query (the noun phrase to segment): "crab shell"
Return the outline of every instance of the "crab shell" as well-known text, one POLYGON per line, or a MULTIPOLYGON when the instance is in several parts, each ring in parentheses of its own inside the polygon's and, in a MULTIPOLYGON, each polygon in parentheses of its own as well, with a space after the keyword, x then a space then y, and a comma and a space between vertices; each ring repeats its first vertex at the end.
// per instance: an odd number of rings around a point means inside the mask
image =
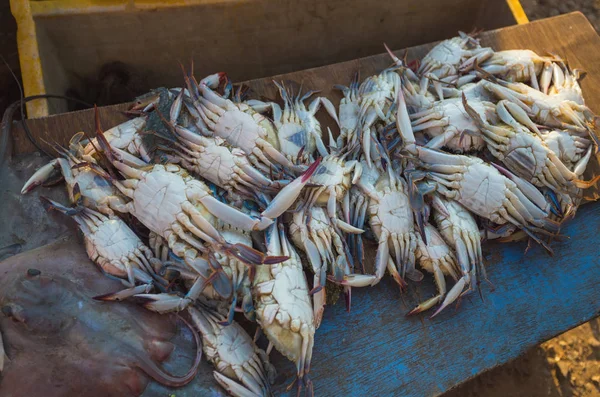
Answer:
POLYGON ((436 228, 430 224, 425 224, 425 232, 427 243, 417 233, 417 247, 415 255, 418 262, 423 269, 432 274, 434 273, 434 263, 440 268, 444 275, 452 276, 455 280, 459 271, 457 267, 457 261, 454 252, 448 245, 436 228))
POLYGON ((313 310, 306 278, 299 255, 288 241, 284 230, 278 230, 277 222, 266 231, 267 243, 267 250, 269 255, 285 255, 290 257, 287 261, 271 266, 258 266, 253 285, 257 320, 265 334, 277 350, 297 365, 297 375, 301 380, 309 370, 314 342, 315 327, 313 310))
MULTIPOLYGON (((318 189, 324 187, 333 187, 335 194, 336 201, 342 201, 346 193, 352 185, 352 181, 357 176, 352 174, 354 170, 353 166, 347 166, 345 161, 335 155, 331 155, 324 158, 308 183, 320 186, 319 187, 307 189, 308 190, 318 189)), ((315 204, 323 206, 327 204, 330 197, 330 189, 323 189, 314 202, 315 204)), ((355 164, 353 161, 351 164, 355 164)))
MULTIPOLYGON (((379 250, 387 250, 395 256, 397 268, 402 268, 401 277, 405 274, 410 278, 418 281, 422 278, 422 274, 414 269, 415 261, 414 254, 417 242, 415 232, 413 215, 406 189, 406 183, 401 177, 392 182, 388 176, 384 175, 375 185, 375 191, 370 194, 371 199, 368 207, 369 217, 369 223, 374 233, 379 240, 378 256, 388 254, 379 250)), ((386 263, 378 267, 379 272, 385 270, 386 263)))
POLYGON ((202 335, 204 352, 208 360, 218 369, 213 373, 218 383, 234 395, 253 396, 264 396, 270 394, 270 385, 275 376, 275 369, 269 362, 266 353, 257 347, 252 339, 236 321, 228 325, 221 325, 219 316, 205 309, 190 308, 189 312, 193 322, 202 335))
MULTIPOLYGON (((483 138, 475 134, 479 129, 478 125, 467 113, 460 98, 453 98, 434 103, 430 109, 410 115, 414 132, 423 131, 433 139, 426 146, 435 148, 446 147, 453 151, 459 152, 480 151, 485 145, 483 138)), ((492 103, 480 101, 469 102, 475 110, 484 120, 491 119, 496 119, 495 112, 495 107, 492 103)))
POLYGON ((548 147, 551 150, 558 156, 560 160, 572 170, 574 166, 583 156, 591 144, 590 140, 584 137, 578 135, 567 130, 551 130, 549 131, 542 131, 540 137, 548 147))
POLYGON ((480 47, 478 41, 468 35, 461 32, 459 36, 443 41, 438 44, 425 55, 418 70, 419 75, 425 75, 430 74, 440 79, 456 76, 465 69, 465 64, 470 65, 476 62, 481 62, 490 57, 493 53, 492 49, 480 47))

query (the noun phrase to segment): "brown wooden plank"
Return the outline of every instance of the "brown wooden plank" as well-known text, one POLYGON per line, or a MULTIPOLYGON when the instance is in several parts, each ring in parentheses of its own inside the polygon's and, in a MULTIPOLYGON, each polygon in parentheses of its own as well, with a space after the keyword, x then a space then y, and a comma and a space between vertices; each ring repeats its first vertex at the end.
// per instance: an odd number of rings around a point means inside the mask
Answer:
MULTIPOLYGON (((50 153, 52 150, 46 142, 57 143, 61 145, 66 145, 74 134, 80 131, 84 131, 93 135, 95 130, 94 121, 94 112, 92 108, 80 111, 60 114, 38 119, 30 119, 26 121, 32 135, 38 144, 50 153)), ((119 104, 121 105, 108 106, 99 108, 101 123, 105 130, 120 123, 128 119, 122 112, 128 108, 129 104, 119 104)), ((36 151, 35 147, 28 138, 20 122, 15 122, 12 132, 13 154, 19 154, 30 153, 36 151)))
MULTIPOLYGON (((469 31, 475 28, 491 29, 514 24, 515 20, 503 1, 457 0, 428 0, 425 8, 422 0, 380 0, 374 4, 360 0, 281 0, 215 1, 194 0, 165 2, 151 1, 117 1, 107 5, 59 1, 32 2, 31 7, 35 24, 46 93, 65 93, 67 89, 80 86, 87 81, 96 82, 101 66, 115 61, 124 62, 137 77, 136 88, 143 90, 158 86, 179 85, 180 75, 176 62, 195 58, 198 75, 207 75, 219 69, 226 70, 234 80, 241 81, 309 68, 376 54, 381 51, 380 42, 385 41, 398 48, 421 44, 449 37, 459 30, 469 31), (495 19, 478 17, 491 9, 495 10, 495 19)), ((40 92, 26 92, 31 96, 40 92)), ((52 107, 58 106, 53 100, 52 107)))

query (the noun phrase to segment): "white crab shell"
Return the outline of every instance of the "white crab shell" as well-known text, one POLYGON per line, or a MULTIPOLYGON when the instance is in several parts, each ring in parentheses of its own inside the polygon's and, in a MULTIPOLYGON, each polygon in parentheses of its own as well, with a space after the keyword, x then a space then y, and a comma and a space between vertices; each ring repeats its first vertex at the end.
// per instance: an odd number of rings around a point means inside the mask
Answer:
MULTIPOLYGON (((151 171, 147 172, 143 178, 138 181, 132 197, 133 201, 133 215, 152 231, 165 238, 170 235, 172 225, 177 222, 177 218, 182 212, 182 204, 189 200, 188 193, 195 191, 210 194, 207 186, 203 183, 190 177, 185 178, 181 175, 169 172, 169 168, 176 172, 181 169, 176 166, 169 166, 155 165, 151 171)), ((194 206, 209 222, 214 223, 214 216, 199 203, 194 206)))

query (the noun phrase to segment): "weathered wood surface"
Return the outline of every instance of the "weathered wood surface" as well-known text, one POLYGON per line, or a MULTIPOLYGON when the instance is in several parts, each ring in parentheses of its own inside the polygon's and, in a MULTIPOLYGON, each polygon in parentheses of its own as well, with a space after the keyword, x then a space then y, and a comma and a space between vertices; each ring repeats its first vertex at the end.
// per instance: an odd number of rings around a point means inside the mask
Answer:
MULTIPOLYGON (((195 58, 198 75, 210 74, 214 68, 226 70, 235 81, 253 79, 345 61, 379 53, 382 40, 398 48, 431 42, 455 34, 456 30, 470 31, 477 28, 488 30, 515 24, 516 20, 505 0, 379 0, 374 4, 360 0, 248 0, 242 1, 216 0, 115 0, 45 1, 25 2, 14 0, 12 8, 19 26, 19 50, 26 94, 63 93, 74 88, 82 92, 88 91, 105 65, 117 61, 123 63, 135 74, 130 81, 131 89, 143 91, 161 85, 178 85, 182 76, 173 63, 195 58)), ((59 113, 68 107, 61 101, 36 100, 27 106, 34 118, 59 113)))
MULTIPOLYGON (((317 333, 311 374, 317 396, 361 395, 389 395, 430 396, 439 394, 481 372, 514 358, 529 348, 600 314, 600 291, 597 287, 600 276, 600 261, 596 254, 600 206, 592 204, 581 208, 575 220, 565 227, 564 232, 571 239, 555 244, 556 254, 552 259, 536 246, 524 257, 525 244, 504 245, 485 244, 484 253, 489 264, 489 278, 496 287, 494 291, 484 285, 484 302, 476 294, 463 301, 458 311, 448 310, 433 320, 423 317, 404 318, 404 314, 418 301, 433 295, 432 279, 428 277, 418 285, 412 283, 408 293, 401 295, 391 281, 385 280, 374 288, 353 291, 353 312, 346 313, 342 304, 327 308, 322 326, 317 333)), ((481 34, 482 43, 498 49, 529 48, 541 53, 551 51, 567 58, 571 66, 584 69, 589 73, 583 84, 586 101, 595 112, 600 112, 600 39, 582 14, 574 13, 550 19, 481 34)), ((322 89, 322 94, 338 101, 339 95, 328 88, 334 83, 348 83, 356 69, 366 76, 389 65, 387 55, 381 55, 350 62, 274 77, 302 82, 305 88, 322 89)), ((52 131, 54 138, 64 140, 83 128, 93 132, 91 111, 27 121, 36 136, 52 131)), ((176 395, 215 395, 217 388, 210 377, 207 366, 203 368, 200 378, 176 395)), ((275 388, 278 395, 283 392, 294 371, 292 365, 276 354, 273 358, 282 375, 275 388)), ((248 82, 254 91, 268 97, 277 98, 269 78, 248 82)), ((122 116, 104 109, 103 124, 106 128, 120 121, 122 116)), ((15 130, 16 148, 22 152, 29 150, 23 140, 22 131, 15 130)), ((410 48, 410 57, 421 57, 430 46, 410 48)), ((321 118, 326 123, 330 122, 326 115, 321 118)))

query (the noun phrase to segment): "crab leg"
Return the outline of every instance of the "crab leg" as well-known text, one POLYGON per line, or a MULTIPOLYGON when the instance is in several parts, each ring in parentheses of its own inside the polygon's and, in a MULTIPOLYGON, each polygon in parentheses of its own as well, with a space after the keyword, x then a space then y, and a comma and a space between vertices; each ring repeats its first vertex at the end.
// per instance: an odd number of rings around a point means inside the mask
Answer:
POLYGON ((3 371, 5 363, 6 361, 7 363, 8 359, 6 355, 2 338, 2 334, 0 330, 0 373, 3 371))
POLYGON ((300 195, 302 189, 310 179, 310 178, 316 170, 320 162, 318 158, 304 173, 304 174, 297 178, 282 189, 261 214, 261 216, 270 219, 275 219, 286 211, 300 195))
POLYGON ((38 169, 27 181, 24 185, 21 191, 21 194, 25 194, 29 192, 38 186, 42 184, 52 176, 59 167, 63 170, 65 170, 61 163, 62 162, 67 163, 67 169, 68 167, 68 163, 66 160, 58 158, 51 161, 47 164, 38 169))
POLYGON ((375 262, 376 271, 375 272, 376 280, 370 285, 374 285, 380 281, 383 276, 387 266, 390 259, 389 244, 389 236, 386 232, 382 232, 381 236, 380 236, 376 255, 375 262))
POLYGON ((403 90, 399 89, 396 100, 397 102, 397 112, 396 119, 397 129, 402 139, 405 149, 410 153, 415 153, 415 148, 416 142, 413 130, 408 112, 404 95, 403 90))
POLYGON ((222 374, 217 371, 213 371, 213 375, 216 381, 226 390, 234 397, 260 397, 261 395, 254 392, 236 382, 222 374))
POLYGON ((434 277, 435 283, 438 291, 437 295, 421 303, 406 315, 411 315, 419 313, 428 310, 442 300, 442 299, 446 293, 446 284, 443 272, 438 264, 435 262, 433 263, 434 277))
POLYGON ((132 296, 142 294, 148 294, 153 288, 153 284, 144 284, 136 286, 120 291, 106 294, 93 297, 94 300, 105 301, 122 301, 132 296))
POLYGON ((213 288, 215 286, 214 282, 219 276, 225 274, 221 271, 216 271, 206 278, 200 275, 189 290, 185 297, 167 293, 155 294, 147 294, 149 293, 133 295, 137 298, 144 300, 143 306, 147 309, 161 314, 181 311, 187 308, 199 297, 202 292, 209 284, 213 284, 213 288))

